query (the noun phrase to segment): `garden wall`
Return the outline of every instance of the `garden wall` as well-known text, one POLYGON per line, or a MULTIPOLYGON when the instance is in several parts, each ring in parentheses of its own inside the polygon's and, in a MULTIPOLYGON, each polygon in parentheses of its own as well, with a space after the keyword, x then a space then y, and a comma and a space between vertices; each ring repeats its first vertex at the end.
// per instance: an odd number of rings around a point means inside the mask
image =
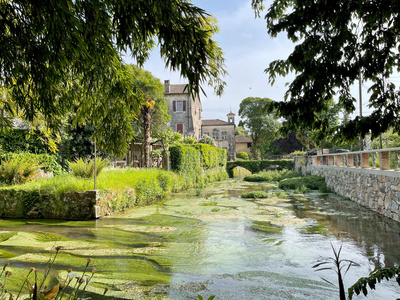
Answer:
POLYGON ((36 192, 31 192, 11 190, 0 191, 0 217, 5 218, 30 218, 35 219, 39 218, 50 219, 62 219, 83 220, 94 219, 111 213, 111 204, 114 199, 112 193, 108 193, 101 196, 98 190, 92 190, 84 192, 66 192, 61 197, 57 198, 53 196, 46 196, 40 195, 36 192))
MULTIPOLYGON (((301 166, 301 171, 303 175, 309 174, 321 176, 325 177, 326 184, 334 192, 374 211, 400 222, 400 172, 375 170, 370 169, 350 168, 339 167, 320 165, 309 165, 305 166, 301 166)), ((299 164, 295 166, 299 169, 299 164)))

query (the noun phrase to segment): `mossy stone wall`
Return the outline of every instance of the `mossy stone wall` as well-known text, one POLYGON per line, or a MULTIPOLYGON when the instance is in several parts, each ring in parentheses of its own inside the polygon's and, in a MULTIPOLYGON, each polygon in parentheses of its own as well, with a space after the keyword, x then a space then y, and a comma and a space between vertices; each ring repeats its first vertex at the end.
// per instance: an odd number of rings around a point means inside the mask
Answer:
MULTIPOLYGON (((34 219, 38 218, 51 219, 60 219, 83 220, 94 219, 111 213, 117 204, 115 203, 118 201, 112 192, 100 194, 98 190, 93 190, 82 192, 67 192, 59 197, 45 195, 41 195, 37 192, 31 192, 11 190, 2 190, 0 193, 0 217, 5 218, 25 218, 34 219)), ((129 205, 127 202, 123 204, 129 205)))

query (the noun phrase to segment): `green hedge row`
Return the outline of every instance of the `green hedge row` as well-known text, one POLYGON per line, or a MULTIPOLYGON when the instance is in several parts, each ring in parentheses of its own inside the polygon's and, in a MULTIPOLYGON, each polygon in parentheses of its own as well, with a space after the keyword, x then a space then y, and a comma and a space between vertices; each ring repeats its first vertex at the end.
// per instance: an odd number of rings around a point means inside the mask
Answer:
POLYGON ((294 168, 294 161, 292 160, 287 160, 281 159, 283 160, 254 160, 246 161, 240 160, 229 162, 227 164, 227 171, 229 175, 229 177, 233 178, 233 169, 236 167, 240 166, 248 170, 253 173, 257 173, 268 169, 269 167, 278 165, 281 169, 293 170, 294 168))
POLYGON ((225 166, 227 162, 227 154, 226 149, 222 149, 206 144, 183 145, 179 144, 170 148, 170 155, 171 169, 176 172, 177 172, 185 178, 189 185, 202 181, 202 176, 203 170, 213 169, 218 167, 225 166))

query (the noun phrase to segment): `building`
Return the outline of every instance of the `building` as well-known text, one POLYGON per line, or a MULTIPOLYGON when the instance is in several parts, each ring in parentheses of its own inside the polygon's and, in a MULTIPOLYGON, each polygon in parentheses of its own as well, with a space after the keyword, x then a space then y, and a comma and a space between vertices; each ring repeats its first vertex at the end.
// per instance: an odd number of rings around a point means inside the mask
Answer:
POLYGON ((187 84, 170 84, 170 80, 164 80, 164 92, 165 98, 169 100, 168 107, 171 120, 168 125, 170 127, 175 131, 179 132, 185 137, 194 137, 197 141, 201 136, 201 116, 202 108, 200 99, 198 96, 194 97, 190 94, 187 84))
POLYGON ((251 155, 251 146, 253 141, 251 137, 252 136, 237 135, 235 138, 236 154, 239 152, 245 152, 249 155, 251 155))
POLYGON ((227 116, 228 118, 228 122, 221 120, 217 119, 207 120, 202 120, 202 124, 201 127, 202 131, 202 135, 206 134, 214 139, 217 146, 221 148, 227 149, 228 160, 235 160, 235 126, 234 119, 235 115, 231 112, 227 116))

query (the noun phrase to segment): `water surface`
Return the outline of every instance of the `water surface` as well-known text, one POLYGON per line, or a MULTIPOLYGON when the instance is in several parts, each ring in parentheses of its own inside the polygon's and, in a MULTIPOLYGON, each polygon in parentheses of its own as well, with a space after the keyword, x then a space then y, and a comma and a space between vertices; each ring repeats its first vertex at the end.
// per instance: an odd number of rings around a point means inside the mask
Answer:
MULTIPOLYGON (((315 272, 312 266, 318 262, 333 256, 332 246, 338 249, 342 245, 342 258, 352 260, 362 266, 351 268, 344 279, 347 288, 361 277, 366 276, 376 267, 389 267, 399 263, 400 235, 399 224, 333 194, 314 193, 301 195, 279 191, 271 184, 257 184, 228 179, 201 191, 188 191, 177 195, 161 204, 131 209, 99 220, 81 222, 50 220, 0 220, 1 261, 10 263, 15 274, 23 274, 32 266, 43 268, 54 246, 64 246, 54 267, 53 277, 65 278, 68 267, 80 272, 86 264, 86 258, 92 258, 92 264, 98 269, 89 288, 91 299, 98 299, 105 286, 109 287, 109 299, 197 299, 198 293, 206 298, 211 295, 217 295, 216 299, 338 299, 337 288, 326 283, 321 278, 337 283, 334 271, 315 272), (250 200, 240 199, 241 192, 262 189, 271 192, 268 199, 250 200)), ((369 293, 368 297, 359 296, 354 299, 397 299, 400 290, 395 281, 377 285, 377 290, 369 293)))

